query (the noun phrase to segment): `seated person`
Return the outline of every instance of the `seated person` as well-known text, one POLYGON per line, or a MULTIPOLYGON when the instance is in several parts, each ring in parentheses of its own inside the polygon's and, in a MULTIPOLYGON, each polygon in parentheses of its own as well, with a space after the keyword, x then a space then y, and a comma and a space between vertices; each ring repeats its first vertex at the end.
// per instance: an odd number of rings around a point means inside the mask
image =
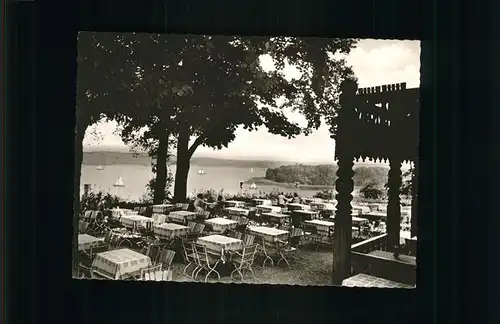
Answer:
POLYGON ((278 196, 278 206, 282 208, 286 206, 285 205, 291 201, 291 200, 293 200, 286 197, 282 191, 278 196))
POLYGON ((301 204, 302 202, 302 200, 296 192, 293 195, 293 203, 301 204))
POLYGON ((194 200, 193 204, 194 208, 194 212, 198 212, 205 211, 207 204, 203 199, 203 194, 199 193, 201 194, 198 194, 196 199, 194 200))
POLYGON ((210 209, 211 213, 210 212, 210 217, 214 217, 216 215, 221 215, 223 210, 225 206, 225 203, 222 196, 219 195, 216 202, 212 205, 211 205, 210 209))

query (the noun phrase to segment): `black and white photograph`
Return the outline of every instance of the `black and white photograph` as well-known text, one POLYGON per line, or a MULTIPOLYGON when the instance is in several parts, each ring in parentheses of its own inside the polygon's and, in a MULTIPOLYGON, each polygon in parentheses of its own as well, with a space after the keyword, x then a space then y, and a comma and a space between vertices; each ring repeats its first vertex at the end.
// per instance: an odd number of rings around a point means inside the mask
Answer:
POLYGON ((262 36, 243 36, 90 32, 81 31, 78 35, 73 221, 73 279, 333 286, 412 289, 416 287, 419 133, 420 41, 410 40, 262 36))

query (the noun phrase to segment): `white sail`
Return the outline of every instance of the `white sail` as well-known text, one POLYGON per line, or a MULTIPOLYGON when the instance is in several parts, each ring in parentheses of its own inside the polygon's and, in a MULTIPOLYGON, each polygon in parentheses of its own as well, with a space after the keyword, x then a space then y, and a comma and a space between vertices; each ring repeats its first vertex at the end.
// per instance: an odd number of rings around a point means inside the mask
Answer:
POLYGON ((253 182, 250 186, 251 189, 254 190, 257 188, 256 184, 253 182))
POLYGON ((202 169, 199 169, 198 172, 199 175, 204 175, 205 173, 206 172, 202 169))
POLYGON ((251 167, 250 172, 254 172, 254 169, 252 168, 251 167))
POLYGON ((104 169, 102 165, 99 165, 95 168, 98 170, 103 170, 104 169))
POLYGON ((113 186, 116 187, 123 187, 126 185, 124 185, 122 177, 119 177, 116 182, 113 186))

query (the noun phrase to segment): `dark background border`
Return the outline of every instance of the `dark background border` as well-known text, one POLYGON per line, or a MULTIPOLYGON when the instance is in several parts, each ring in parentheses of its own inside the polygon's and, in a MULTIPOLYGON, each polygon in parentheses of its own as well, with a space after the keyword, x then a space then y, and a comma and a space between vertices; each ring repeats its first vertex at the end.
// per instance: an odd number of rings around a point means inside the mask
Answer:
POLYGON ((473 66, 463 63, 486 44, 469 29, 478 27, 459 20, 459 10, 479 19, 479 12, 460 3, 417 1, 349 1, 287 2, 189 1, 102 1, 23 2, 9 5, 9 17, 7 81, 10 88, 4 122, 6 133, 4 178, 7 198, 4 236, 7 240, 6 263, 7 320, 13 322, 158 323, 170 320, 176 323, 188 318, 191 322, 256 321, 263 318, 283 322, 357 321, 385 323, 458 322, 458 317, 486 323, 485 311, 469 315, 461 297, 473 290, 475 302, 480 303, 479 287, 487 286, 488 277, 469 272, 477 269, 484 247, 479 239, 471 239, 474 234, 481 235, 482 224, 467 224, 470 240, 458 240, 458 217, 464 215, 487 215, 478 198, 485 197, 487 177, 480 173, 489 161, 486 122, 490 120, 489 89, 475 89, 488 69, 488 60, 480 60, 473 66), (422 80, 420 203, 419 229, 434 234, 419 240, 418 287, 417 291, 253 285, 154 284, 80 281, 71 280, 72 165, 73 153, 76 57, 76 31, 81 30, 165 32, 165 24, 171 33, 323 36, 377 38, 422 39, 422 80), (459 245, 467 251, 466 258, 474 258, 477 264, 458 256, 459 245), (473 45, 459 41, 464 34, 467 42, 476 40, 473 45), (464 278, 477 278, 466 282, 464 278))

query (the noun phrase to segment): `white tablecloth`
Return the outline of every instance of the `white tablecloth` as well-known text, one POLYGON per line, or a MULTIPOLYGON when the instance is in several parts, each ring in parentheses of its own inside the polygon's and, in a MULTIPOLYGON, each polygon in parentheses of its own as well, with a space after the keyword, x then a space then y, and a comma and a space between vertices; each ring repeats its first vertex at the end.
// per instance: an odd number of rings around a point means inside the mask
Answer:
POLYGON ((166 222, 167 216, 168 215, 162 214, 155 214, 157 213, 153 214, 151 218, 155 225, 156 224, 161 224, 166 222))
POLYGON ((157 236, 161 239, 171 239, 175 237, 184 236, 190 232, 190 228, 186 226, 180 225, 173 223, 164 223, 160 225, 155 225, 153 228, 154 234, 157 236))
POLYGON ((209 249, 212 251, 220 252, 222 261, 225 262, 225 251, 237 251, 243 249, 243 241, 238 239, 228 237, 220 235, 211 235, 207 236, 198 238, 197 243, 201 245, 205 245, 209 249))
POLYGON ((153 205, 152 207, 153 213, 161 214, 165 214, 170 211, 176 208, 177 207, 173 204, 161 204, 157 205, 153 205))
POLYGON ((257 205, 259 206, 256 206, 258 214, 259 213, 280 213, 281 211, 281 207, 277 206, 261 205, 257 205))
POLYGON ((230 215, 245 216, 247 216, 249 212, 249 210, 241 208, 235 207, 228 207, 224 209, 229 212, 230 215))
POLYGON ((242 201, 236 201, 232 200, 234 201, 226 201, 225 204, 226 207, 236 207, 240 208, 245 207, 246 203, 242 201))
POLYGON ((96 272, 101 275, 113 279, 119 279, 128 274, 136 273, 142 269, 151 265, 151 260, 149 257, 134 251, 127 249, 120 249, 103 252, 97 254, 93 262, 93 267, 96 272))
POLYGON ((136 215, 123 215, 120 220, 122 224, 126 227, 133 228, 135 223, 136 226, 142 226, 146 228, 151 229, 153 221, 152 219, 144 216, 136 215))
POLYGON ((288 231, 281 230, 273 228, 265 227, 260 226, 262 227, 250 227, 248 228, 250 233, 261 237, 265 240, 271 242, 278 240, 286 241, 288 239, 289 233, 288 231))
POLYGON ((299 210, 309 210, 312 208, 308 205, 301 204, 295 203, 291 203, 287 205, 287 206, 290 211, 299 210))
POLYGON ((197 214, 193 212, 183 211, 175 211, 173 212, 172 212, 166 217, 170 220, 174 220, 182 222, 187 222, 187 221, 196 219, 197 215, 197 214))
POLYGON ((79 234, 78 237, 78 250, 87 250, 94 246, 98 245, 104 242, 103 238, 97 238, 93 236, 86 234, 79 234))
POLYGON ((217 232, 224 232, 225 230, 237 228, 236 227, 238 223, 239 222, 231 220, 222 218, 213 218, 211 219, 205 220, 205 224, 206 223, 212 226, 213 230, 217 232))
POLYGON ((254 199, 254 201, 258 207, 258 205, 272 206, 272 201, 267 199, 254 199))

